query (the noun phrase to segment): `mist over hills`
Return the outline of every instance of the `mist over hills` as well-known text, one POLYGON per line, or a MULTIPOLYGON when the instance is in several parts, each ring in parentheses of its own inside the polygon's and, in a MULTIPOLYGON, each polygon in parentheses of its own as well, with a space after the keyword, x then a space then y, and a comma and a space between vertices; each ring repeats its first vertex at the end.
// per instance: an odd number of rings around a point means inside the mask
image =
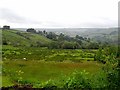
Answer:
MULTIPOLYGON (((90 35, 91 37, 91 34, 96 34, 94 35, 99 34, 109 34, 114 31, 117 31, 119 29, 115 28, 35 28, 37 32, 38 31, 43 31, 44 30, 48 32, 53 32, 57 34, 63 33, 70 36, 74 36, 78 35, 85 36, 89 36, 90 35)), ((16 30, 26 31, 28 29, 26 28, 12 28, 16 30)))
MULTIPOLYGON (((58 34, 62 33, 69 36, 74 37, 77 35, 79 35, 83 37, 87 37, 92 39, 96 41, 102 42, 117 43, 118 41, 118 28, 114 27, 112 28, 35 28, 36 31, 44 31, 44 30, 48 32, 55 32, 53 33, 60 35, 58 34)), ((14 29, 22 31, 26 31, 28 29, 26 28, 14 28, 14 29)))

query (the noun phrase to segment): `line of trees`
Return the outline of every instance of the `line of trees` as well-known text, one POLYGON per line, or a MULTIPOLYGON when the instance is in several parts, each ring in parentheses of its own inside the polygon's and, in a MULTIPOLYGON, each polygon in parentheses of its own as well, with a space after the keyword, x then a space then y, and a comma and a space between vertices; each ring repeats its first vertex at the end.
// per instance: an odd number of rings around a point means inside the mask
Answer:
MULTIPOLYGON (((53 32, 46 32, 45 30, 43 31, 38 31, 38 32, 34 29, 30 28, 32 29, 28 29, 25 31, 38 34, 44 36, 49 39, 53 40, 54 41, 49 44, 50 45, 45 45, 48 46, 50 48, 55 48, 70 49, 80 49, 78 48, 87 49, 98 49, 100 45, 99 44, 99 43, 92 41, 90 38, 84 37, 77 35, 75 37, 71 37, 62 33, 61 33, 58 35, 53 32)), ((36 43, 39 44, 41 43, 36 43)), ((41 45, 36 45, 39 46, 41 45)))

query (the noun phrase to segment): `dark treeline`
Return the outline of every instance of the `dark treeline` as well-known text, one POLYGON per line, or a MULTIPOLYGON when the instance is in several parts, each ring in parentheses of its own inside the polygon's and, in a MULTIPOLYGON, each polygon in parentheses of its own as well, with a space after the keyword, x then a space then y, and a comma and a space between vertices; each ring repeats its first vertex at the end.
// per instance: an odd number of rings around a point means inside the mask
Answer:
MULTIPOLYGON (((75 37, 71 37, 62 33, 61 33, 58 35, 53 32, 46 32, 45 30, 43 31, 38 31, 38 33, 35 29, 31 28, 29 29, 28 29, 25 31, 38 34, 46 37, 47 38, 51 39, 53 42, 52 42, 48 45, 44 45, 47 46, 47 47, 52 49, 53 48, 60 49, 58 48, 65 49, 98 49, 100 45, 100 41, 99 43, 90 39, 91 38, 84 37, 77 35, 75 37)), ((36 46, 42 46, 40 44, 43 42, 37 42, 38 45, 36 46)))

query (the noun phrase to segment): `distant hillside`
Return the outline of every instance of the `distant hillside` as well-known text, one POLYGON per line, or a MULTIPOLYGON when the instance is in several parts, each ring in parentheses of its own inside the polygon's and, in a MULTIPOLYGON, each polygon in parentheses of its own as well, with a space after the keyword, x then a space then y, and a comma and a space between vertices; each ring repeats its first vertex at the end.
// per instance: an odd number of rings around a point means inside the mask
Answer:
MULTIPOLYGON (((63 33, 70 36, 74 36, 79 35, 92 37, 97 35, 108 34, 109 34, 114 31, 118 31, 117 28, 34 28, 38 31, 41 31, 46 30, 48 32, 55 32, 57 34, 63 33)), ((28 29, 26 28, 14 28, 14 29, 22 31, 26 31, 28 29)))
POLYGON ((115 32, 119 30, 116 28, 89 28, 84 32, 83 31, 82 36, 87 36, 93 38, 91 37, 102 35, 100 36, 105 35, 110 34, 110 33, 115 31, 115 32))
MULTIPOLYGON (((61 33, 65 33, 63 34, 68 35, 74 38, 77 35, 81 35, 79 36, 90 38, 92 41, 113 44, 117 44, 118 42, 118 29, 116 28, 37 28, 34 30, 39 31, 44 31, 44 30, 48 32, 53 32, 58 35, 61 33)), ((3 30, 3 42, 4 44, 8 44, 18 46, 47 46, 53 42, 57 42, 52 39, 46 38, 45 36, 38 34, 25 32, 27 28, 17 28, 16 31, 14 27, 14 30, 3 30)), ((72 39, 68 36, 64 38, 65 41, 65 38, 71 42, 72 39)), ((83 43, 87 41, 82 40, 84 41, 81 40, 83 43)), ((59 40, 56 41, 60 42, 59 40)))
POLYGON ((37 34, 26 32, 15 30, 2 30, 2 39, 4 44, 12 45, 17 46, 38 46, 38 45, 43 46, 50 45, 48 44, 52 42, 53 41, 43 36, 37 34))
POLYGON ((77 49, 82 48, 86 49, 84 48, 97 49, 99 47, 98 43, 92 41, 88 38, 82 37, 78 35, 75 37, 71 37, 64 34, 57 35, 53 32, 49 33, 47 32, 43 32, 45 31, 38 33, 40 32, 27 32, 23 31, 13 30, 9 29, 11 30, 0 30, 2 31, 2 35, 3 45, 21 46, 40 47, 47 47, 53 49, 53 48, 58 49, 77 49))
MULTIPOLYGON (((48 32, 53 32, 57 34, 64 33, 66 35, 72 36, 73 37, 77 35, 78 34, 80 34, 87 30, 87 28, 35 28, 35 30, 40 31, 44 31, 44 30, 48 32)), ((26 28, 14 28, 14 29, 22 31, 26 31, 28 29, 26 28)))
POLYGON ((85 31, 81 36, 92 38, 94 40, 105 43, 109 43, 114 44, 112 43, 117 44, 118 42, 118 29, 116 28, 101 28, 97 29, 93 29, 85 31))

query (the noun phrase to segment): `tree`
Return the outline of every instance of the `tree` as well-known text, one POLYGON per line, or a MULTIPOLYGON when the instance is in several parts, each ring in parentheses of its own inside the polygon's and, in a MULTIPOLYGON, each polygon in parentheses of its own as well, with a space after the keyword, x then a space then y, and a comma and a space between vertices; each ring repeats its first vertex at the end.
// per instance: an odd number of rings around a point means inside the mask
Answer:
POLYGON ((106 63, 105 56, 104 54, 103 56, 103 52, 102 48, 99 48, 94 57, 94 60, 97 61, 101 62, 105 64, 106 63))
POLYGON ((64 40, 64 36, 66 36, 62 33, 61 32, 58 38, 58 40, 64 40))
POLYGON ((55 42, 51 42, 48 47, 50 49, 59 49, 60 47, 60 46, 59 42, 53 41, 55 42))
POLYGON ((83 40, 85 39, 81 36, 77 35, 74 37, 77 39, 83 40))
POLYGON ((98 43, 93 42, 89 42, 88 48, 91 49, 98 49, 99 47, 98 43))
POLYGON ((66 49, 76 49, 80 47, 80 45, 76 42, 71 42, 65 41, 61 43, 61 48, 66 49))
POLYGON ((44 29, 43 34, 45 37, 47 34, 47 33, 44 29))
POLYGON ((42 31, 38 31, 38 34, 43 35, 43 32, 42 31))
POLYGON ((26 30, 27 32, 36 33, 36 30, 32 28, 30 28, 26 30))
POLYGON ((56 40, 57 35, 55 33, 51 32, 45 36, 50 39, 56 40))

